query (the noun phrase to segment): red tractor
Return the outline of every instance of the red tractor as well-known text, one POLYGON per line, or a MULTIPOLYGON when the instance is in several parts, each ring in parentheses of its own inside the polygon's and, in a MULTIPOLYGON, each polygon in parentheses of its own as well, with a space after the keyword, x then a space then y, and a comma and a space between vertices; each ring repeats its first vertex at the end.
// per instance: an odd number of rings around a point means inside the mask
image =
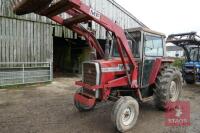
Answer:
POLYGON ((103 101, 111 100, 115 102, 111 115, 111 118, 118 131, 124 132, 133 128, 136 123, 139 113, 139 106, 138 102, 145 102, 151 100, 154 98, 156 106, 160 109, 164 110, 168 108, 166 105, 167 102, 175 102, 180 98, 182 87, 182 77, 180 71, 173 67, 171 65, 173 61, 169 59, 165 58, 165 40, 164 42, 165 35, 143 28, 136 28, 124 30, 114 22, 99 12, 86 5, 79 0, 61 0, 56 3, 52 3, 52 0, 20 0, 22 1, 17 1, 14 7, 14 11, 17 15, 21 15, 33 12, 40 15, 45 16, 58 23, 70 29, 86 39, 91 48, 96 50, 96 59, 83 63, 83 77, 81 81, 76 82, 76 85, 80 86, 80 88, 76 93, 74 97, 74 102, 77 109, 81 111, 89 111, 94 109, 95 105, 103 101), (82 27, 81 23, 86 23, 94 21, 106 29, 107 40, 105 45, 105 49, 104 51, 92 32, 82 27), (64 13, 68 13, 71 17, 69 18, 64 18, 60 16, 64 13))

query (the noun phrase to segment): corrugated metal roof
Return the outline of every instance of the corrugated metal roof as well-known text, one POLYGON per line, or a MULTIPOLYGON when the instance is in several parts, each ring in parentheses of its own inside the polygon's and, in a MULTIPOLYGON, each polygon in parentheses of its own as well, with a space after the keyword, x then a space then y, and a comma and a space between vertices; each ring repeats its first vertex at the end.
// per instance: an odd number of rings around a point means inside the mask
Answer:
POLYGON ((117 7, 124 12, 134 20, 139 23, 142 27, 149 28, 147 26, 138 19, 131 13, 128 11, 114 0, 106 0, 108 1, 115 5, 117 7))

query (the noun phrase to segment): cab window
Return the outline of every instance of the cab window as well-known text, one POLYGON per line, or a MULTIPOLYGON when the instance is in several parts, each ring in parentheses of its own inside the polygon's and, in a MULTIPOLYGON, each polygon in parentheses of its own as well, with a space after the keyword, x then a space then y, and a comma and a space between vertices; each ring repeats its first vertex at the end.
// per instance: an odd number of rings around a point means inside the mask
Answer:
MULTIPOLYGON (((128 43, 129 41, 129 46, 134 56, 134 58, 140 58, 140 53, 141 39, 141 33, 139 32, 132 32, 134 33, 129 33, 128 35, 126 34, 128 41, 129 39, 128 43)), ((119 57, 119 54, 117 49, 117 45, 115 43, 114 47, 113 56, 115 57, 119 57)), ((124 52, 124 49, 123 50, 124 52)))
POLYGON ((199 54, 198 48, 191 48, 190 53, 190 57, 192 61, 198 61, 198 60, 200 57, 197 56, 199 55, 198 52, 199 54))
POLYGON ((145 38, 144 43, 144 47, 145 51, 144 49, 145 56, 162 56, 164 55, 163 44, 162 37, 153 36, 149 35, 146 35, 145 38))

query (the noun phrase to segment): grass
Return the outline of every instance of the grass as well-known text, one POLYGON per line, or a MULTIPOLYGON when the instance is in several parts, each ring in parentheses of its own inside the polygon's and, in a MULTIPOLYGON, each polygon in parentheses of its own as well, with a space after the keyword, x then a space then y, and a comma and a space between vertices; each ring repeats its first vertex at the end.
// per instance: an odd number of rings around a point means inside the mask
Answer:
POLYGON ((185 61, 185 59, 177 58, 176 58, 173 64, 173 66, 174 66, 181 69, 185 61))

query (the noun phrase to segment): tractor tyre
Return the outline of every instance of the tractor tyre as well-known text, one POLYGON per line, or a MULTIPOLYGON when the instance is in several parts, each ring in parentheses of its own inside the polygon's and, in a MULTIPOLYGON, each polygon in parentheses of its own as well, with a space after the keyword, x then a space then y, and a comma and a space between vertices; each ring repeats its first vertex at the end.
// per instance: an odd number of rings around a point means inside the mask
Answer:
POLYGON ((137 101, 133 98, 129 96, 125 96, 127 97, 122 97, 114 104, 111 115, 111 119, 114 125, 119 132, 125 132, 133 128, 137 121, 139 113, 139 105, 137 101))
MULTIPOLYGON (((93 106, 89 107, 85 105, 83 105, 77 101, 76 100, 74 97, 74 104, 77 109, 81 112, 86 112, 90 111, 94 109, 96 105, 96 102, 93 106)), ((82 92, 82 88, 80 88, 75 92, 78 93, 82 92)))
POLYGON ((195 84, 196 83, 195 79, 196 79, 195 75, 198 75, 196 73, 194 74, 187 74, 183 75, 188 77, 186 78, 188 79, 184 78, 186 83, 189 84, 195 84))
POLYGON ((172 67, 166 66, 168 67, 163 68, 158 75, 156 80, 154 92, 154 98, 156 106, 158 109, 163 110, 171 109, 171 107, 167 106, 167 103, 170 102, 175 102, 179 100, 181 95, 182 90, 182 86, 183 82, 182 75, 180 71, 173 67, 172 67))

